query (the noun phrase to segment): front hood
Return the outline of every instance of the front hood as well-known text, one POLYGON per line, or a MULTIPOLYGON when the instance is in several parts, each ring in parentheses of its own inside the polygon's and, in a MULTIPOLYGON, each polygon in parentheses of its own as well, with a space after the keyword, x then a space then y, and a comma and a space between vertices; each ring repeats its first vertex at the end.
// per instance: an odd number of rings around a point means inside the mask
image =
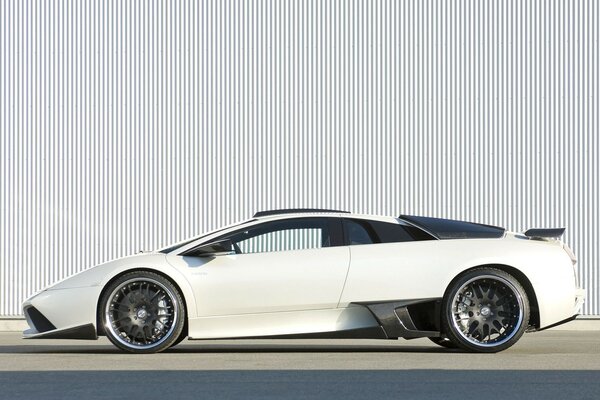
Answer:
POLYGON ((164 263, 165 255, 160 253, 141 253, 121 258, 97 265, 66 278, 48 287, 43 290, 56 290, 72 288, 87 287, 102 285, 106 281, 106 277, 114 275, 115 271, 119 271, 133 267, 142 267, 155 265, 164 263))

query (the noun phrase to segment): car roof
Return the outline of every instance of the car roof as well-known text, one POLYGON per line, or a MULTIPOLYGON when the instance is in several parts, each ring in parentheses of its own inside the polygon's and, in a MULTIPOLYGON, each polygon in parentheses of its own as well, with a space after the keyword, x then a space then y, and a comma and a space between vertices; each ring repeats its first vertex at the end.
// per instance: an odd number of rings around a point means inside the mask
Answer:
POLYGON ((390 216, 374 215, 354 213, 346 211, 319 209, 288 209, 284 210, 277 210, 254 213, 254 219, 263 222, 273 220, 298 218, 313 217, 337 217, 375 220, 385 222, 399 222, 398 218, 390 216))
POLYGON ((275 215, 286 214, 311 213, 333 213, 337 214, 344 213, 350 213, 346 211, 327 209, 306 208, 296 208, 292 209, 283 209, 260 211, 255 213, 253 218, 275 215))

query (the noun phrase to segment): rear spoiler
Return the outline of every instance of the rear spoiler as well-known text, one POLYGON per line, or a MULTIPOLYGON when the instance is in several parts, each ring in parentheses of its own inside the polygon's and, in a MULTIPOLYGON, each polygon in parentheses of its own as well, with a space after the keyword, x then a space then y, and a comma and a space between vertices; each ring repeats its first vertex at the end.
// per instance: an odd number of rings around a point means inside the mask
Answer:
POLYGON ((536 239, 559 238, 564 234, 566 228, 554 228, 544 229, 534 228, 526 231, 524 234, 528 237, 536 239))

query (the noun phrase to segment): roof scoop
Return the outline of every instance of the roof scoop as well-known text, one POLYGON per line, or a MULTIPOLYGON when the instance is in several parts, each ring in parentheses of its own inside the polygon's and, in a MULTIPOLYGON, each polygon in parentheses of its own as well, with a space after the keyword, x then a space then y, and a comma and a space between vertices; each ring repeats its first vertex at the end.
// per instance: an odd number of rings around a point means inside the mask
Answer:
POLYGON ((561 237, 565 232, 565 228, 549 228, 547 229, 534 228, 527 230, 524 234, 528 237, 535 239, 544 239, 553 238, 557 239, 561 237))
POLYGON ((437 238, 442 240, 447 239, 480 239, 499 238, 503 237, 505 233, 505 229, 501 227, 448 219, 417 216, 401 215, 399 218, 423 229, 437 238))

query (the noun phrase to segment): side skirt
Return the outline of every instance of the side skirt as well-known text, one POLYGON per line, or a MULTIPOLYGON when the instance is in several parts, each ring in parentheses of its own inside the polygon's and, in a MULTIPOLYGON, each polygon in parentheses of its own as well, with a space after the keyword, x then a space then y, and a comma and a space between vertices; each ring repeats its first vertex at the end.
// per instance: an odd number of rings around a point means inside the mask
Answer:
POLYGON ((386 337, 390 339, 399 338, 411 339, 423 337, 440 337, 441 298, 430 298, 426 299, 419 299, 396 301, 355 303, 363 306, 369 309, 369 310, 377 320, 385 333, 386 337))
MULTIPOLYGON (((440 337, 441 298, 426 298, 424 299, 398 300, 375 302, 363 302, 351 303, 351 307, 339 310, 328 310, 320 324, 313 324, 312 328, 323 327, 327 329, 319 332, 283 333, 279 334, 270 329, 252 329, 249 335, 235 336, 230 335, 231 330, 227 329, 227 324, 231 325, 231 320, 219 321, 214 330, 205 332, 194 337, 189 336, 189 340, 264 339, 396 339, 400 338, 411 339, 423 337, 440 337), (330 315, 332 311, 336 313, 336 318, 347 313, 344 325, 350 329, 331 330, 330 315), (271 334, 260 335, 260 333, 271 330, 271 334), (353 325, 359 327, 349 328, 353 325)), ((289 322, 297 322, 298 315, 293 313, 286 313, 289 322)), ((252 316, 244 316, 247 322, 256 323, 252 316)), ((266 323, 274 323, 267 318, 266 323)))
POLYGON ((292 334, 276 335, 239 337, 229 338, 225 337, 221 338, 190 338, 190 340, 205 340, 250 339, 388 339, 382 327, 378 326, 374 327, 370 327, 338 331, 292 334))

